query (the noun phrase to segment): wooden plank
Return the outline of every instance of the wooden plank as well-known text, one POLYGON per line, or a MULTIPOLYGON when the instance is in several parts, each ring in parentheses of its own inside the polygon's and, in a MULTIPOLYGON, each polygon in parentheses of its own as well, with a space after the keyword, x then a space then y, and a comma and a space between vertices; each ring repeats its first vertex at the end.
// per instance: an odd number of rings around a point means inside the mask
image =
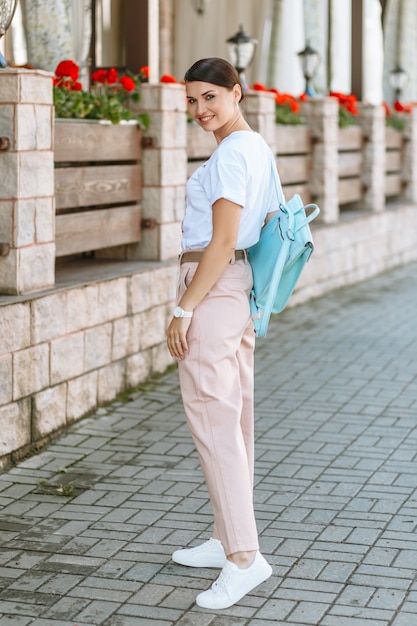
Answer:
POLYGON ((56 215, 56 253, 57 257, 126 244, 140 241, 141 235, 141 209, 139 205, 60 215, 56 215))
POLYGON ((339 205, 348 204, 346 203, 355 202, 361 200, 362 196, 362 184, 360 178, 353 178, 349 179, 339 180, 338 185, 338 189, 339 205))
POLYGON ((404 139, 402 132, 391 127, 386 127, 386 149, 401 149, 403 145, 404 139))
POLYGON ((55 168, 55 187, 56 209, 92 206, 103 204, 113 204, 125 202, 139 201, 141 197, 141 165, 134 165, 100 166, 61 168, 55 168))
POLYGON ((312 160, 311 156, 303 155, 298 156, 288 155, 280 158, 279 157, 277 162, 280 178, 283 185, 294 183, 304 183, 308 181, 310 176, 312 160))
POLYGON ((137 125, 123 124, 106 124, 77 120, 72 121, 55 122, 55 162, 72 162, 134 160, 140 160, 142 153, 141 141, 142 131, 137 125))
POLYGON ((389 197, 390 196, 396 196, 401 194, 403 186, 401 176, 399 173, 393 174, 386 174, 385 181, 385 196, 389 197))
POLYGON ((339 128, 338 133, 339 151, 352 150, 361 150, 363 141, 363 134, 362 129, 358 126, 349 126, 351 127, 339 128))
POLYGON ((216 148, 217 143, 212 132, 206 132, 195 123, 187 123, 187 154, 189 159, 195 159, 195 158, 207 160, 216 148))
POLYGON ((396 172, 401 170, 402 164, 402 153, 399 151, 390 150, 386 152, 386 161, 385 168, 386 172, 396 172))
POLYGON ((287 154, 307 154, 311 153, 312 147, 312 142, 311 131, 307 126, 299 125, 281 125, 277 124, 275 128, 276 137, 275 135, 277 153, 278 155, 287 154))
POLYGON ((339 177, 340 178, 351 176, 356 176, 360 174, 362 166, 362 161, 363 161, 361 152, 341 152, 338 157, 339 177))

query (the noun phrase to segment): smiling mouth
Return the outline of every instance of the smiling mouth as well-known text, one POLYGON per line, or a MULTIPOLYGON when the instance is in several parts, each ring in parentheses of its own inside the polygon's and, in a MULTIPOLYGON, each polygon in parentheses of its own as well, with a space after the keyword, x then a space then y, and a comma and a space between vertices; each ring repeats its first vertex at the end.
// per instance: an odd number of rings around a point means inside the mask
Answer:
POLYGON ((200 117, 199 116, 198 121, 202 123, 206 123, 213 119, 214 117, 214 115, 210 115, 212 116, 206 116, 200 117))

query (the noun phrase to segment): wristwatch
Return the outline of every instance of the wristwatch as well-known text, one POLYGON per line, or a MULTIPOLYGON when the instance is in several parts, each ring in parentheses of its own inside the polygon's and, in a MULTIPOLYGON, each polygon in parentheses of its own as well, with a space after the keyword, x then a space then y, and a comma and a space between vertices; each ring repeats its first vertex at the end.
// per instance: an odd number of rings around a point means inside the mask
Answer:
POLYGON ((174 317, 177 318, 190 318, 193 316, 193 312, 189 312, 184 310, 182 307, 178 306, 176 306, 173 312, 174 317))

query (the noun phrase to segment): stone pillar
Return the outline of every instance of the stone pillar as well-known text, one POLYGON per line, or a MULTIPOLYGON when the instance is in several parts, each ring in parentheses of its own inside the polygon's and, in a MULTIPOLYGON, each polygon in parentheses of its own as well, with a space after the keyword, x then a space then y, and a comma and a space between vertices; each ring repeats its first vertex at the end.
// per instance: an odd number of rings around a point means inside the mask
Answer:
POLYGON ((243 102, 242 109, 245 118, 253 130, 260 133, 275 154, 276 150, 275 98, 275 94, 267 92, 257 91, 252 91, 246 94, 243 102))
POLYGON ((385 113, 383 107, 368 104, 360 103, 358 107, 360 111, 359 121, 363 131, 363 135, 364 143, 363 147, 362 180, 364 192, 361 204, 361 208, 368 209, 377 212, 383 211, 385 204, 385 161, 386 153, 385 138, 386 134, 385 129, 385 113))
POLYGON ((141 112, 147 112, 151 118, 149 128, 144 132, 142 208, 143 225, 142 240, 138 245, 130 246, 127 258, 139 260, 166 260, 179 255, 181 236, 181 224, 185 208, 185 185, 187 176, 186 127, 186 106, 184 85, 178 84, 162 84, 142 84, 142 97, 139 104, 141 112))
POLYGON ((405 123, 404 134, 403 162, 402 173, 404 188, 403 197, 410 202, 417 203, 417 108, 413 106, 411 114, 404 114, 403 118, 405 123))
POLYGON ((52 82, 51 75, 44 71, 7 68, 0 71, 0 268, 0 294, 20 294, 49 287, 54 284, 55 251, 54 232, 54 176, 52 82))
POLYGON ((312 149, 312 163, 310 184, 312 199, 321 209, 319 220, 325 223, 337 223, 339 216, 338 186, 338 103, 335 98, 311 98, 302 103, 301 112, 311 130, 313 142, 312 149))

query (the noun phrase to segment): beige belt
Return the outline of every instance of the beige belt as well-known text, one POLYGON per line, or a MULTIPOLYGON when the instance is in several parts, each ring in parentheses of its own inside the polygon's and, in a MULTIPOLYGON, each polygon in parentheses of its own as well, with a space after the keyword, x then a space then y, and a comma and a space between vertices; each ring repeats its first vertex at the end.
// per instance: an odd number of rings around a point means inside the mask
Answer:
MULTIPOLYGON (((204 252, 203 250, 199 251, 187 251, 182 253, 179 258, 181 264, 188 262, 199 262, 204 252)), ((239 260, 243 260, 247 259, 247 250, 235 250, 234 255, 229 262, 232 263, 239 260)))

